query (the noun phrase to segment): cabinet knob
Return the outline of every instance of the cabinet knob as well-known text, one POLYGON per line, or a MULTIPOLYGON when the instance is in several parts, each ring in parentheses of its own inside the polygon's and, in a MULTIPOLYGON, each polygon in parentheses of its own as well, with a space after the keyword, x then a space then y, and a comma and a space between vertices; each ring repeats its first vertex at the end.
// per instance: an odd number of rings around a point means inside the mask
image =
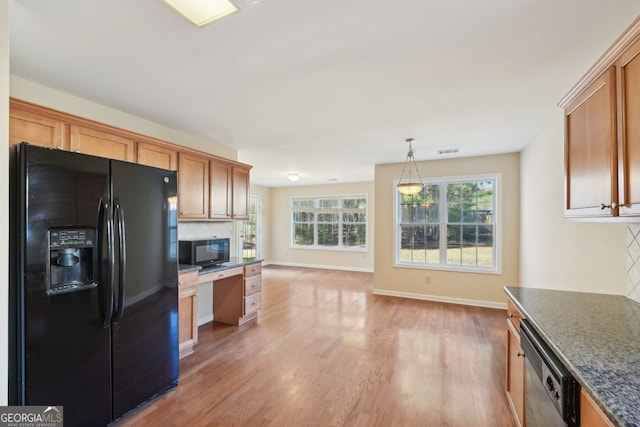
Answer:
POLYGON ((522 358, 526 357, 524 353, 520 352, 517 352, 517 357, 524 357, 522 358))
POLYGON ((509 313, 509 318, 517 317, 515 316, 517 315, 513 313, 509 313))

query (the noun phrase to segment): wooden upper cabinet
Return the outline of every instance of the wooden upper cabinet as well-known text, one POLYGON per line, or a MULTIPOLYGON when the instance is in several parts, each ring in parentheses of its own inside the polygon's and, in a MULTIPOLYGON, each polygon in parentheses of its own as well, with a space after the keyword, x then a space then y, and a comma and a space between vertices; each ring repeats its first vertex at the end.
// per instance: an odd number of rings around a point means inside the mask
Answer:
POLYGON ((592 84, 565 109, 565 162, 566 196, 565 215, 570 216, 610 216, 618 210, 613 207, 617 200, 617 149, 615 68, 610 68, 592 84))
POLYGON ((640 215, 640 84, 640 40, 631 45, 616 63, 619 99, 618 104, 618 122, 619 146, 618 157, 619 162, 618 181, 619 201, 620 205, 619 216, 640 215))
POLYGON ((209 216, 213 219, 231 219, 232 215, 231 204, 232 172, 232 166, 228 163, 219 161, 211 160, 209 164, 210 170, 210 205, 209 216))
POLYGON ((135 161, 134 154, 135 140, 99 130, 86 127, 71 125, 71 150, 77 152, 101 157, 132 162, 135 161))
POLYGON ((249 219, 249 205, 250 183, 250 169, 245 167, 237 166, 233 166, 232 171, 232 205, 233 213, 232 215, 234 219, 249 219))
POLYGON ((171 170, 177 170, 178 159, 178 155, 177 151, 168 147, 141 141, 138 141, 137 146, 137 162, 140 164, 171 170))
POLYGON ((34 113, 20 110, 15 108, 11 108, 9 120, 9 141, 10 145, 14 145, 24 141, 30 144, 45 147, 69 150, 69 139, 64 137, 65 126, 62 121, 34 113))
POLYGON ((209 159, 205 157, 180 152, 178 158, 179 161, 178 170, 179 219, 208 219, 209 215, 209 159))

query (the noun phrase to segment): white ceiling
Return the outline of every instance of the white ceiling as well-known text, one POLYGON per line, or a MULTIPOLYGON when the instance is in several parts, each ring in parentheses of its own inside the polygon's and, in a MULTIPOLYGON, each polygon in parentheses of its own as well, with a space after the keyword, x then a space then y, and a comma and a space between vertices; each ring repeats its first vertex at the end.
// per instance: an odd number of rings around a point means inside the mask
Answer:
POLYGON ((288 186, 287 172, 300 172, 299 185, 373 180, 374 164, 404 161, 407 148, 405 138, 413 136, 416 160, 438 158, 437 149, 460 148, 457 157, 518 151, 538 136, 559 112, 557 102, 640 13, 639 0, 264 0, 245 10, 198 29, 159 0, 10 0, 11 74, 187 132, 214 140, 237 150, 239 160, 253 165, 252 182, 268 186, 288 186))

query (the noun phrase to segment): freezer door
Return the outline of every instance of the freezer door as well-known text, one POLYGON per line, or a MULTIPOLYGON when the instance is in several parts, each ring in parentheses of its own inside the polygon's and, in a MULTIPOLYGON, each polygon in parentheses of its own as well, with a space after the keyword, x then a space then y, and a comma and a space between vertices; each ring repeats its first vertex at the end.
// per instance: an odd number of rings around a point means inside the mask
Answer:
POLYGON ((20 331, 16 349, 18 356, 18 403, 25 405, 64 405, 65 426, 106 425, 111 419, 110 330, 103 327, 104 305, 104 287, 97 268, 101 260, 95 259, 95 265, 85 257, 93 256, 87 244, 98 245, 93 236, 99 230, 98 215, 100 201, 109 194, 109 163, 105 159, 22 144, 14 149, 18 172, 13 175, 11 184, 16 190, 11 204, 18 234, 17 263, 19 272, 11 283, 20 315, 20 331), (86 262, 87 271, 93 271, 94 277, 85 272, 81 274, 89 285, 93 278, 97 286, 86 286, 65 292, 48 292, 48 267, 73 270, 78 262, 86 262), (84 251, 65 252, 63 246, 73 240, 84 239, 84 251), (51 250, 48 240, 52 234, 56 236, 56 250, 51 250))
POLYGON ((113 359, 114 417, 118 418, 163 391, 177 384, 179 368, 177 293, 177 189, 175 172, 118 161, 111 161, 111 175, 115 213, 115 238, 117 277, 121 278, 116 285, 116 308, 112 325, 113 359))

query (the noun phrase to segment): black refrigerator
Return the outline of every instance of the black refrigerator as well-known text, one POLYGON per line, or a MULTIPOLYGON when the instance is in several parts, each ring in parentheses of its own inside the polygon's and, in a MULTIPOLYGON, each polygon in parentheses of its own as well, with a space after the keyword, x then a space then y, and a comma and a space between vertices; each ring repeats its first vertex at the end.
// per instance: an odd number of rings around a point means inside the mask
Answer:
POLYGON ((9 403, 15 405, 63 405, 65 426, 97 426, 106 425, 162 392, 178 384, 179 368, 177 288, 177 188, 175 172, 126 162, 33 146, 23 142, 10 148, 10 312, 9 403))

